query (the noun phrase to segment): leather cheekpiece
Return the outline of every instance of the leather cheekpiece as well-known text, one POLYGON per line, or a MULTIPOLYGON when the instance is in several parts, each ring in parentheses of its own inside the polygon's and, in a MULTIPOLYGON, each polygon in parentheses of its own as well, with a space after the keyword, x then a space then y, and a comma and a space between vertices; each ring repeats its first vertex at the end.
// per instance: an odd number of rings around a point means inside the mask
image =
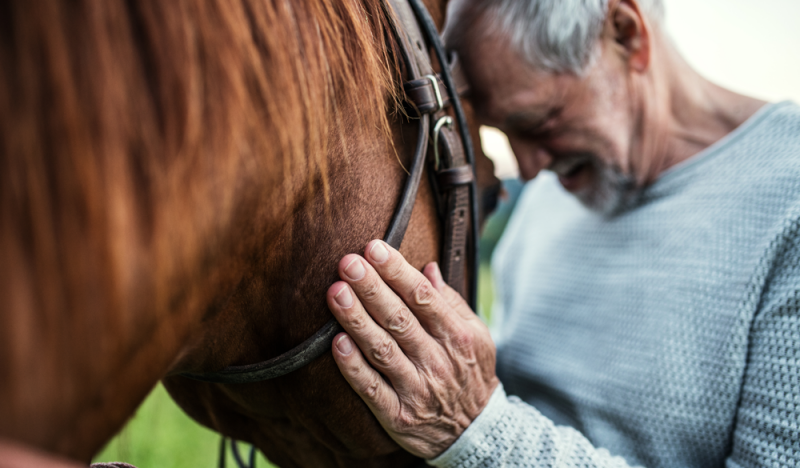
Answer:
POLYGON ((438 186, 441 191, 446 191, 454 187, 469 184, 474 180, 474 174, 471 166, 467 165, 463 165, 457 167, 441 170, 436 173, 437 183, 438 186))
MULTIPOLYGON (((440 74, 436 74, 435 76, 442 105, 440 109, 432 80, 426 77, 407 81, 402 85, 407 99, 416 109, 419 115, 437 112, 451 105, 451 100, 450 94, 440 74)), ((457 95, 462 96, 469 91, 469 87, 459 61, 456 54, 450 54, 450 61, 447 65, 455 84, 457 95)))

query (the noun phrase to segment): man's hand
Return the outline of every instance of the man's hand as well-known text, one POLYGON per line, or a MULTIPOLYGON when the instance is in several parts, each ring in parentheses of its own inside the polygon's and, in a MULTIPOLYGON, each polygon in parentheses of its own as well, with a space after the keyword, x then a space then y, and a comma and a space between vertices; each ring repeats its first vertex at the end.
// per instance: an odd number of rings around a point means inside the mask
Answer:
POLYGON ((447 449, 482 411, 499 381, 495 375, 495 348, 487 328, 457 293, 444 283, 436 263, 427 264, 422 274, 406 262, 400 253, 378 239, 367 246, 364 257, 348 254, 339 264, 340 281, 329 288, 327 298, 330 309, 347 332, 334 337, 333 355, 344 377, 367 404, 390 436, 403 448, 420 457, 432 459, 447 449))

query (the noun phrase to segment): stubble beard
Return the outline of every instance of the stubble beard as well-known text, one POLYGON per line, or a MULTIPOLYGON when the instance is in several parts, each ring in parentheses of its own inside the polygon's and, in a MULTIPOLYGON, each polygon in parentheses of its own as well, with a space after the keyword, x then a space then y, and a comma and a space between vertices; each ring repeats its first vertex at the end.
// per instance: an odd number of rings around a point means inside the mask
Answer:
POLYGON ((616 166, 600 162, 594 158, 590 161, 593 181, 574 193, 581 203, 589 209, 604 216, 609 217, 619 214, 636 204, 641 192, 633 175, 625 173, 622 169, 616 166))
POLYGON ((613 216, 624 211, 635 203, 640 193, 634 176, 626 173, 618 166, 604 162, 593 153, 579 153, 562 156, 547 169, 559 175, 568 175, 576 168, 583 167, 582 171, 589 171, 590 180, 585 186, 572 192, 585 207, 604 216, 613 216))

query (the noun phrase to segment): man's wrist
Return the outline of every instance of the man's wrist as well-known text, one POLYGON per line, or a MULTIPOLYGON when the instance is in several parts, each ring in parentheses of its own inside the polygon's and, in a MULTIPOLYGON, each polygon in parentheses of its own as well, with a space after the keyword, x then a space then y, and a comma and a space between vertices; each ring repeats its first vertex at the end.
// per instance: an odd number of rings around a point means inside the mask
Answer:
POLYGON ((498 384, 484 409, 451 446, 435 458, 427 460, 428 465, 439 467, 446 467, 455 466, 481 447, 492 429, 502 417, 509 403, 502 384, 498 384))

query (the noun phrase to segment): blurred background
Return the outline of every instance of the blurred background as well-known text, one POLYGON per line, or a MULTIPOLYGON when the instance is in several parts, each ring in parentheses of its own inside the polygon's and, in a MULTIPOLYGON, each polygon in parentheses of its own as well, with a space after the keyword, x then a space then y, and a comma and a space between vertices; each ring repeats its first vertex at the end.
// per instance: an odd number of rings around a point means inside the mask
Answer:
MULTIPOLYGON (((788 99, 800 103, 800 0, 664 0, 666 7, 666 29, 689 63, 702 74, 722 86, 743 94, 774 102, 788 99)), ((96 457, 95 461, 124 461, 142 468, 217 467, 219 435, 193 422, 177 408, 159 384, 120 434, 96 457)), ((485 229, 482 244, 482 262, 479 300, 482 314, 489 320, 493 289, 488 264, 493 247, 501 234, 521 186, 517 179, 517 168, 505 137, 497 130, 486 127, 481 130, 483 149, 495 162, 497 175, 507 181, 508 197, 485 229)), ((270 467, 269 463, 259 456, 258 467, 270 467)), ((227 466, 235 467, 229 453, 227 466)))

